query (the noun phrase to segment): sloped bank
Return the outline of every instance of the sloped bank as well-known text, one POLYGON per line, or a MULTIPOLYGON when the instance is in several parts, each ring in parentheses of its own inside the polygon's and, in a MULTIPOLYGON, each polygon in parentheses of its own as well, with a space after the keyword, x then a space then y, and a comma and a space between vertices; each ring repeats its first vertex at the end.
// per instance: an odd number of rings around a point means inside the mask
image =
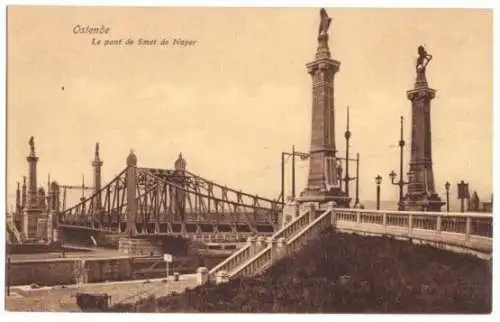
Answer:
POLYGON ((319 239, 311 241, 297 256, 284 259, 261 276, 253 279, 237 279, 221 285, 206 285, 172 296, 146 299, 136 303, 112 307, 110 311, 125 312, 227 312, 362 313, 490 313, 492 305, 492 280, 490 267, 487 262, 469 255, 458 254, 425 246, 419 246, 390 238, 370 237, 338 233, 328 230, 319 239))

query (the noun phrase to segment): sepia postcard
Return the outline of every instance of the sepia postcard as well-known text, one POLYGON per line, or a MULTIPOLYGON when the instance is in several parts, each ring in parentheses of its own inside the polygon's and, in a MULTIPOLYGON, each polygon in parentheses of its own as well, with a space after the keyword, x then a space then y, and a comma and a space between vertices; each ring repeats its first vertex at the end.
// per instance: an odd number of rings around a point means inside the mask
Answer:
POLYGON ((69 312, 214 313, 491 314, 493 310, 493 8, 481 8, 215 7, 135 6, 55 6, 11 5, 6 8, 6 75, 5 312, 69 312))

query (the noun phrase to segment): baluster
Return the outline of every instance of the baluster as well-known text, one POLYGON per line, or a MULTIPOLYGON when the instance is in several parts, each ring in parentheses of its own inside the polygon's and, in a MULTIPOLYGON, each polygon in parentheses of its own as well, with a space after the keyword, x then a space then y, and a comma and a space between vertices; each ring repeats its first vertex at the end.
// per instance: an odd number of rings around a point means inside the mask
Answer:
POLYGON ((411 214, 409 214, 408 219, 408 236, 411 237, 412 235, 412 229, 413 219, 413 215, 411 214))
POLYGON ((465 239, 467 243, 470 239, 471 229, 471 217, 467 217, 466 220, 465 239))

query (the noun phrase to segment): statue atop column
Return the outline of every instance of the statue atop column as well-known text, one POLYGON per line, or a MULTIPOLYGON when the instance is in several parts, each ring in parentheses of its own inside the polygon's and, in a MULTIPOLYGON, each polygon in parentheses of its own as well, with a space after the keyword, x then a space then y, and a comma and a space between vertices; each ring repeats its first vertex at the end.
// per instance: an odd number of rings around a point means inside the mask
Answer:
POLYGON ((426 87, 427 85, 426 72, 426 68, 429 63, 432 59, 433 58, 425 49, 422 45, 418 47, 418 56, 416 64, 417 79, 416 80, 416 88, 423 87, 421 86, 426 87))
POLYGON ((320 18, 321 18, 319 26, 318 35, 318 36, 327 35, 328 35, 328 30, 331 23, 332 18, 329 17, 325 9, 321 7, 320 12, 320 18))
POLYGON ((32 135, 29 141, 30 149, 30 153, 33 155, 35 155, 35 151, 34 138, 32 135))
POLYGON ((318 28, 318 46, 316 54, 316 59, 330 59, 331 55, 329 50, 328 41, 329 37, 328 30, 330 26, 332 19, 328 15, 325 9, 321 7, 320 12, 320 20, 318 28))

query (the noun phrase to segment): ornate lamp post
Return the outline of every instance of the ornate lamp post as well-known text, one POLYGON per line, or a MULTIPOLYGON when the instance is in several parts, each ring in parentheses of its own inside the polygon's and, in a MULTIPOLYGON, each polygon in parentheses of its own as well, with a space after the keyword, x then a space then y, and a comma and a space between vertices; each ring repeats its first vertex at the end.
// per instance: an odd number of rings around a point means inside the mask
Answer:
POLYGON ((403 154, 405 143, 404 139, 403 138, 403 123, 404 119, 401 115, 400 122, 400 139, 398 143, 398 144, 400 148, 400 164, 399 181, 395 183, 395 179, 397 175, 393 170, 389 175, 391 179, 391 184, 399 186, 399 191, 398 210, 404 210, 403 201, 403 187, 409 183, 405 182, 403 178, 403 154))
POLYGON ((376 209, 379 210, 380 210, 380 186, 382 181, 382 177, 379 175, 378 174, 375 178, 376 186, 377 184, 376 191, 377 205, 376 209))
POLYGON ((281 155, 281 200, 284 205, 285 201, 285 195, 284 197, 285 191, 285 156, 291 156, 292 158, 292 197, 294 200, 296 195, 295 190, 296 192, 295 185, 295 157, 299 157, 301 161, 308 159, 310 154, 301 152, 295 150, 295 146, 292 146, 292 152, 282 152, 281 155))
POLYGON ((448 213, 450 211, 449 196, 450 183, 448 181, 445 183, 446 195, 446 207, 448 213))

